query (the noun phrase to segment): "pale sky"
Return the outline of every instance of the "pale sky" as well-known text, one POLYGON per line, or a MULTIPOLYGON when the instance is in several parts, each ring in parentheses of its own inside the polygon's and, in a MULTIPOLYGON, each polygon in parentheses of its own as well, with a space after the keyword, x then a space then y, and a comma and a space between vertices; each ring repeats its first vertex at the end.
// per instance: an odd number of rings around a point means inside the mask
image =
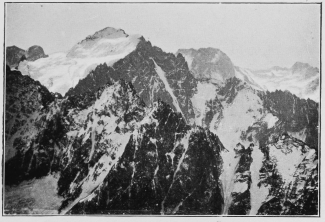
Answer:
POLYGON ((320 42, 320 4, 310 4, 170 4, 112 4, 104 3, 94 4, 62 3, 48 4, 44 3, 28 4, 16 3, 12 4, 6 3, 6 46, 16 45, 24 50, 35 44, 42 46, 46 54, 62 51, 67 51, 74 45, 88 36, 106 27, 122 28, 128 34, 139 34, 156 46, 161 47, 164 51, 174 53, 181 48, 192 48, 196 49, 206 47, 218 48, 227 54, 235 65, 242 67, 254 69, 261 69, 275 66, 290 67, 297 61, 308 63, 319 68, 320 42))

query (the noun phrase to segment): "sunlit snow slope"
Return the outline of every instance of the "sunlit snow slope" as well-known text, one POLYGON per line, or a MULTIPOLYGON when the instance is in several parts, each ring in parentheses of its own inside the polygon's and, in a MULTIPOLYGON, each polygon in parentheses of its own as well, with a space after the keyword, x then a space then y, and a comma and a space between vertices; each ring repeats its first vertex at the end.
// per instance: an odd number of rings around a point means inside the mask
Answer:
POLYGON ((35 61, 24 61, 19 64, 19 69, 23 75, 29 75, 34 79, 39 81, 43 85, 47 87, 49 91, 64 94, 72 87, 73 87, 77 84, 79 80, 85 78, 89 73, 92 70, 99 64, 106 63, 110 65, 129 54, 130 52, 134 51, 139 41, 139 36, 135 35, 131 36, 127 35, 123 30, 119 29, 119 30, 112 28, 106 28, 88 37, 84 40, 74 46, 67 52, 55 53, 46 58, 39 59, 35 61))

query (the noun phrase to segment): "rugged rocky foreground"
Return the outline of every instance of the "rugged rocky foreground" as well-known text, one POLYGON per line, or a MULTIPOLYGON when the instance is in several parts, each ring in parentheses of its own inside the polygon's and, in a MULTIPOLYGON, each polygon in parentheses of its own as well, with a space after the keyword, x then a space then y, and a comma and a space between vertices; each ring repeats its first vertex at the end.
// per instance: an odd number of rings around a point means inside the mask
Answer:
MULTIPOLYGON (((10 133, 7 138, 14 140, 12 149, 18 151, 5 165, 6 184, 16 184, 27 179, 38 178, 54 172, 60 172, 60 177, 58 183, 58 194, 65 198, 59 210, 65 213, 164 213, 169 214, 178 212, 188 214, 195 214, 199 213, 216 214, 220 213, 222 200, 218 178, 220 174, 222 161, 219 154, 223 147, 218 137, 203 128, 187 126, 181 114, 173 111, 170 106, 161 101, 155 102, 153 108, 148 109, 143 102, 136 94, 132 85, 121 80, 114 83, 109 83, 98 91, 96 96, 92 99, 85 98, 81 101, 73 97, 61 99, 55 98, 53 102, 45 107, 35 103, 35 110, 30 115, 26 114, 26 121, 22 125, 19 132, 20 138, 14 138, 10 133), (79 108, 78 105, 87 100, 88 107, 79 108), (207 203, 211 208, 205 208, 207 203)), ((30 79, 17 72, 8 71, 8 77, 14 76, 19 79, 30 79)), ((13 88, 11 78, 7 78, 8 88, 13 88)))
POLYGON ((56 193, 64 199, 57 210, 61 213, 130 214, 225 214, 243 215, 248 214, 252 211, 252 192, 263 190, 264 198, 261 202, 256 214, 317 214, 318 173, 317 156, 317 149, 308 147, 304 142, 286 135, 272 134, 272 141, 257 147, 253 143, 247 148, 240 144, 236 145, 233 150, 227 150, 215 134, 204 128, 187 125, 181 114, 176 112, 167 104, 159 100, 148 108, 137 94, 132 84, 123 80, 109 82, 94 94, 86 93, 81 97, 72 96, 63 98, 58 94, 52 94, 28 76, 22 76, 19 72, 7 70, 7 104, 6 114, 11 122, 7 122, 6 126, 16 126, 6 129, 6 141, 13 141, 6 146, 11 153, 5 165, 5 180, 7 185, 17 184, 33 178, 41 178, 49 174, 59 174, 56 193), (233 161, 237 162, 231 176, 223 159, 230 151, 235 153, 233 161), (254 152, 260 152, 261 165, 257 172, 253 172, 254 152), (222 174, 227 172, 227 177, 232 178, 228 185, 232 187, 227 194, 222 174), (289 172, 285 170, 288 160, 295 159, 297 162, 291 163, 289 172), (252 177, 252 173, 257 177, 258 185, 252 177))

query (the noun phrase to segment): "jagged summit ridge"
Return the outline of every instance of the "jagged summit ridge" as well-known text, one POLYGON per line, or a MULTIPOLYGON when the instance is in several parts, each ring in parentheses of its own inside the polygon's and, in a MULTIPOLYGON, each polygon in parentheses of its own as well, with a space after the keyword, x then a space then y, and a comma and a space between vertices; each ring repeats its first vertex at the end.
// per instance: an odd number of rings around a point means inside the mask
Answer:
POLYGON ((112 27, 107 27, 101 30, 96 32, 92 35, 87 36, 85 40, 84 40, 81 42, 86 41, 97 39, 99 38, 116 39, 114 38, 128 37, 129 35, 125 33, 125 31, 121 29, 117 29, 112 27))
POLYGON ((98 31, 92 35, 90 35, 80 42, 72 47, 68 52, 67 57, 82 57, 80 58, 89 57, 93 58, 96 57, 100 57, 108 55, 113 55, 123 51, 130 46, 134 47, 139 41, 140 35, 134 35, 130 36, 126 34, 124 30, 120 29, 116 29, 111 27, 107 27, 99 31, 98 31))

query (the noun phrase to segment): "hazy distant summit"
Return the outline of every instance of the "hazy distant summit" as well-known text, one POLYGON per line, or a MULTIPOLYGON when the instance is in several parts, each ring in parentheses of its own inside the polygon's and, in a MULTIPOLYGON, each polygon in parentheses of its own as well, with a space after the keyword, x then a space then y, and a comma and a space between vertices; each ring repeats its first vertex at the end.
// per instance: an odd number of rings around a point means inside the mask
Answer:
POLYGON ((319 74, 319 69, 315 67, 310 66, 308 63, 296 62, 292 67, 291 69, 293 74, 296 73, 302 73, 306 78, 311 77, 319 74))
POLYGON ((195 49, 179 49, 176 54, 181 53, 185 58, 188 64, 189 69, 191 70, 195 78, 199 80, 209 80, 215 83, 219 83, 223 82, 227 79, 235 76, 235 69, 233 64, 229 57, 225 53, 218 49, 212 48, 201 48, 197 50, 195 49))
POLYGON ((249 69, 253 72, 259 73, 263 73, 273 71, 284 71, 292 73, 290 74, 300 73, 304 73, 308 76, 312 76, 315 74, 319 73, 319 69, 316 67, 312 67, 310 64, 297 61, 289 68, 285 67, 276 66, 270 67, 272 68, 253 70, 255 69, 249 69))

